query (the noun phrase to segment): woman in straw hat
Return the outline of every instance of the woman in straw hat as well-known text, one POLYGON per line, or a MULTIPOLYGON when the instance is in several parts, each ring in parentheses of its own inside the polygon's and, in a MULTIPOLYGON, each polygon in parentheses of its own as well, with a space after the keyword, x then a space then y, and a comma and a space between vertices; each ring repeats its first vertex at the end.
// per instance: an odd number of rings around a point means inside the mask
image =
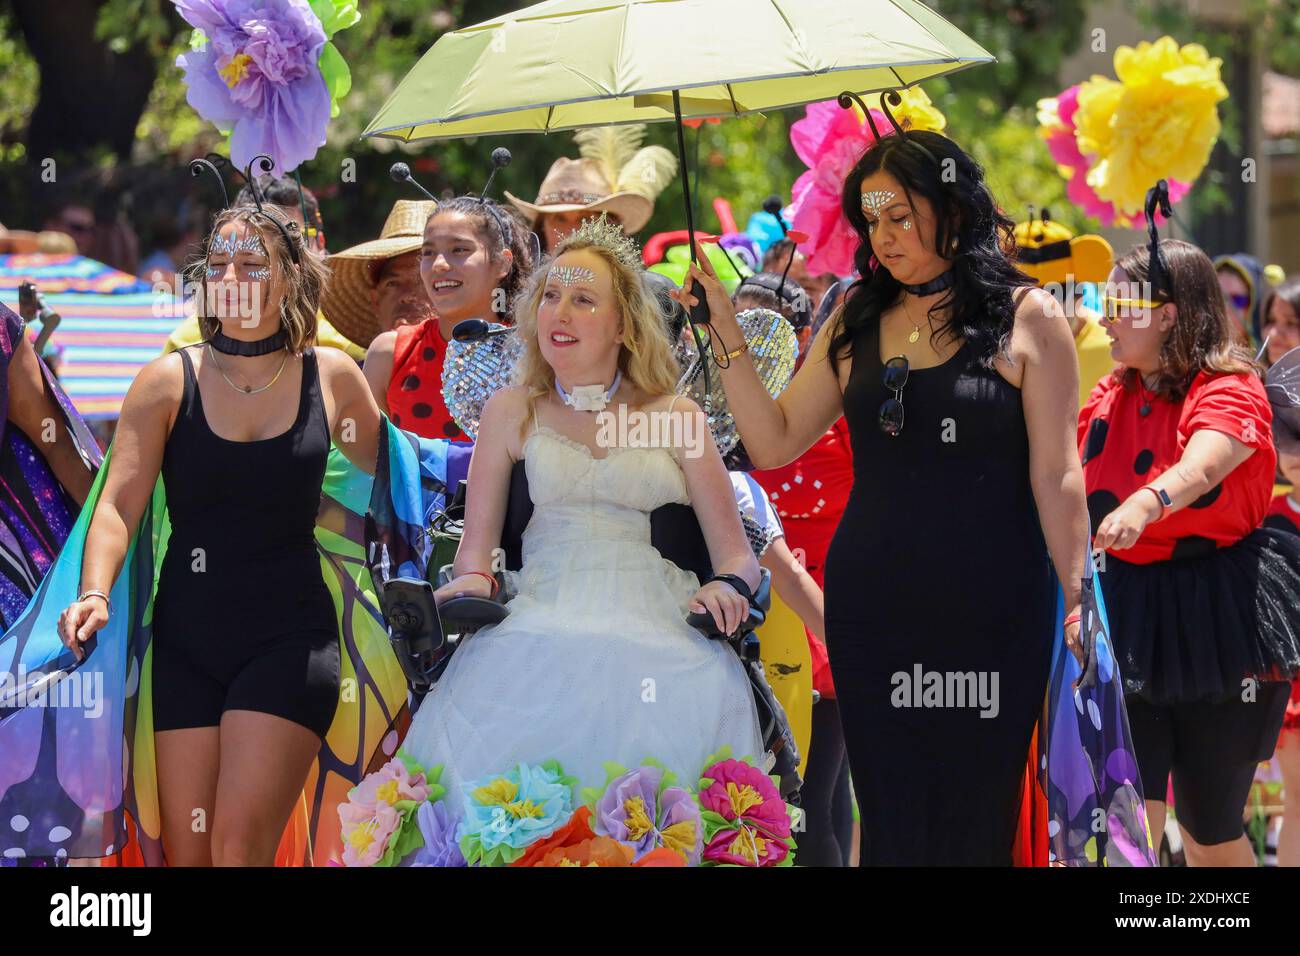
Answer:
POLYGON ((633 235, 644 227, 652 215, 655 200, 675 175, 678 163, 670 151, 658 146, 640 147, 646 129, 642 123, 623 126, 585 129, 574 135, 581 154, 580 159, 560 158, 555 161, 542 183, 536 201, 529 203, 505 191, 506 198, 523 214, 540 238, 543 252, 548 252, 586 220, 604 213, 628 235, 633 235))
POLYGON ((510 213, 476 197, 463 196, 439 203, 423 229, 420 245, 419 273, 434 315, 415 325, 405 325, 377 334, 370 343, 363 369, 379 406, 397 426, 427 438, 465 439, 447 410, 442 395, 442 369, 446 346, 456 325, 469 318, 506 320, 515 295, 532 269, 532 252, 523 227, 510 213))

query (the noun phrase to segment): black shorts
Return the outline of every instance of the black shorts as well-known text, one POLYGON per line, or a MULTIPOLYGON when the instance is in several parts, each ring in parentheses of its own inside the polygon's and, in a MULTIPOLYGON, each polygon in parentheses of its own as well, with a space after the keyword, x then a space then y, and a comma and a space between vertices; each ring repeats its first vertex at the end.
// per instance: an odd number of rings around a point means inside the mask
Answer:
POLYGON ((295 722, 323 739, 332 721, 340 698, 340 651, 337 633, 314 633, 276 638, 239 654, 231 646, 218 662, 210 654, 192 653, 192 646, 154 639, 152 676, 154 731, 162 731, 217 726, 226 710, 247 710, 274 715, 295 722))
POLYGON ((1196 843, 1208 846, 1232 841, 1243 835, 1243 810, 1259 762, 1271 758, 1292 688, 1288 682, 1262 682, 1257 685, 1256 699, 1248 703, 1235 696, 1225 701, 1202 701, 1157 705, 1131 694, 1125 697, 1136 760, 1148 800, 1165 801, 1167 782, 1172 771, 1176 818, 1196 843))

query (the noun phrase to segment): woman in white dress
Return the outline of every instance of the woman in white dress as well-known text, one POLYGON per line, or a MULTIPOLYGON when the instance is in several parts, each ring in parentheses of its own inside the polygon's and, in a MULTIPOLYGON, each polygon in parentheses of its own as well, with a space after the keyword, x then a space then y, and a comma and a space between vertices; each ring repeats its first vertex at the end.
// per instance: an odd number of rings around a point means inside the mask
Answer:
POLYGON ((763 746, 749 681, 739 659, 726 643, 707 639, 684 621, 688 611, 707 611, 727 634, 735 631, 748 612, 747 596, 759 583, 759 569, 737 514, 731 483, 697 404, 673 394, 678 372, 655 300, 643 291, 637 248, 614 228, 598 220, 559 244, 554 261, 540 269, 516 311, 524 347, 516 386, 495 394, 485 406, 469 473, 465 529, 450 582, 434 593, 438 602, 457 595, 492 596, 494 561, 500 543, 512 465, 524 459, 535 510, 523 537, 523 560, 505 622, 468 637, 414 717, 403 751, 426 768, 441 764, 446 806, 460 808, 465 786, 516 765, 558 761, 579 787, 600 788, 606 782, 607 761, 633 768, 652 758, 693 788, 708 757, 727 746, 734 757, 762 758, 763 746), (663 558, 650 542, 649 512, 672 501, 692 505, 704 532, 714 573, 731 579, 704 583, 663 558), (637 415, 684 440, 672 447, 609 447, 618 434, 611 421, 635 422, 637 415))

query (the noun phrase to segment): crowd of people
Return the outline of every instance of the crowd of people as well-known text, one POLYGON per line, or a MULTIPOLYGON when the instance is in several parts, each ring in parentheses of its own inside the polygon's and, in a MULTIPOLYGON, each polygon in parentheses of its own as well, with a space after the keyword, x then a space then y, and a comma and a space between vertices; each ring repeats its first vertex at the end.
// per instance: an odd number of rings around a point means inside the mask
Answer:
MULTIPOLYGON (((1154 850, 1172 805, 1189 865, 1254 865, 1242 818, 1258 764, 1276 753, 1286 783, 1277 862, 1300 865, 1300 605, 1300 493, 1274 490, 1300 478, 1300 433, 1271 406, 1263 374, 1300 344, 1300 279, 1280 281, 1247 255, 1211 259, 1191 243, 1160 238, 1110 259, 1044 219, 1018 225, 1004 214, 967 149, 936 131, 897 132, 867 148, 842 182, 842 211, 857 240, 853 275, 813 274, 794 239, 771 243, 759 270, 728 290, 702 241, 681 285, 661 295, 633 242, 664 183, 630 191, 599 161, 560 159, 534 199, 397 200, 377 239, 327 254, 322 210, 310 190, 287 178, 257 178, 204 232, 195 257, 178 229, 139 268, 153 277, 187 269, 203 285, 192 315, 130 387, 106 463, 7 311, 7 439, 0 459, 4 626, 18 624, 66 542, 75 541, 75 588, 57 618, 60 639, 78 663, 113 619, 140 610, 112 602, 161 481, 171 523, 152 602, 150 716, 162 858, 170 865, 272 864, 305 787, 313 786, 353 663, 317 543, 330 503, 329 474, 350 468, 392 503, 423 477, 452 498, 451 456, 469 452, 462 537, 448 575, 427 569, 435 602, 508 596, 508 616, 465 639, 388 747, 330 819, 342 862, 392 861, 409 823, 416 866, 590 861, 618 843, 637 864, 1010 865, 1022 819, 1026 766, 1058 647, 1086 663, 1095 652, 1084 606, 1095 556, 1154 850), (765 731, 744 659, 685 620, 703 614, 723 636, 739 632, 768 584, 805 627, 813 700, 797 798, 767 778, 765 731), (743 444, 743 461, 714 446, 607 447, 599 416, 612 412, 700 423, 713 413, 679 392, 681 349, 704 347, 743 444), (472 426, 457 418, 444 393, 455 327, 472 318, 512 329, 521 346, 512 385, 490 395, 472 426), (794 377, 775 397, 758 374, 741 316, 759 308, 783 316, 798 346, 794 377), (711 572, 704 580, 663 557, 655 517, 683 504, 695 512, 711 572), (521 491, 532 500, 518 570, 497 560, 521 491), (930 700, 930 675, 976 675, 979 701, 930 700), (255 289, 256 315, 212 309, 213 291, 255 289), (1081 279, 1079 299, 1050 294, 1056 271, 1081 279), (419 810, 398 823, 399 795, 419 810)), ((94 227, 70 207, 59 222, 80 246, 94 227)))

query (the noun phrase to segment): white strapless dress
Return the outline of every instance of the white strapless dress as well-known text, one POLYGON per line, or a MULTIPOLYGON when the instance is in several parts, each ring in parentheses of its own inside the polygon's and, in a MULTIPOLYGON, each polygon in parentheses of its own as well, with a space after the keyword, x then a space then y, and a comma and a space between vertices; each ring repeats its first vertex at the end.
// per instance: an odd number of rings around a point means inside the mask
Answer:
POLYGON ((650 757, 663 763, 684 784, 693 788, 707 757, 729 744, 733 756, 762 760, 762 744, 752 692, 741 662, 726 643, 708 640, 684 621, 689 600, 699 586, 696 576, 665 560, 650 544, 649 512, 669 502, 690 504, 683 473, 669 449, 617 448, 599 460, 585 447, 544 426, 535 429, 524 444, 525 465, 535 509, 523 537, 523 570, 512 575, 516 593, 507 620, 468 637, 414 717, 403 748, 424 766, 442 765, 449 806, 459 807, 463 783, 506 771, 520 762, 536 765, 554 759, 584 787, 604 788, 607 760, 632 768, 650 757))

